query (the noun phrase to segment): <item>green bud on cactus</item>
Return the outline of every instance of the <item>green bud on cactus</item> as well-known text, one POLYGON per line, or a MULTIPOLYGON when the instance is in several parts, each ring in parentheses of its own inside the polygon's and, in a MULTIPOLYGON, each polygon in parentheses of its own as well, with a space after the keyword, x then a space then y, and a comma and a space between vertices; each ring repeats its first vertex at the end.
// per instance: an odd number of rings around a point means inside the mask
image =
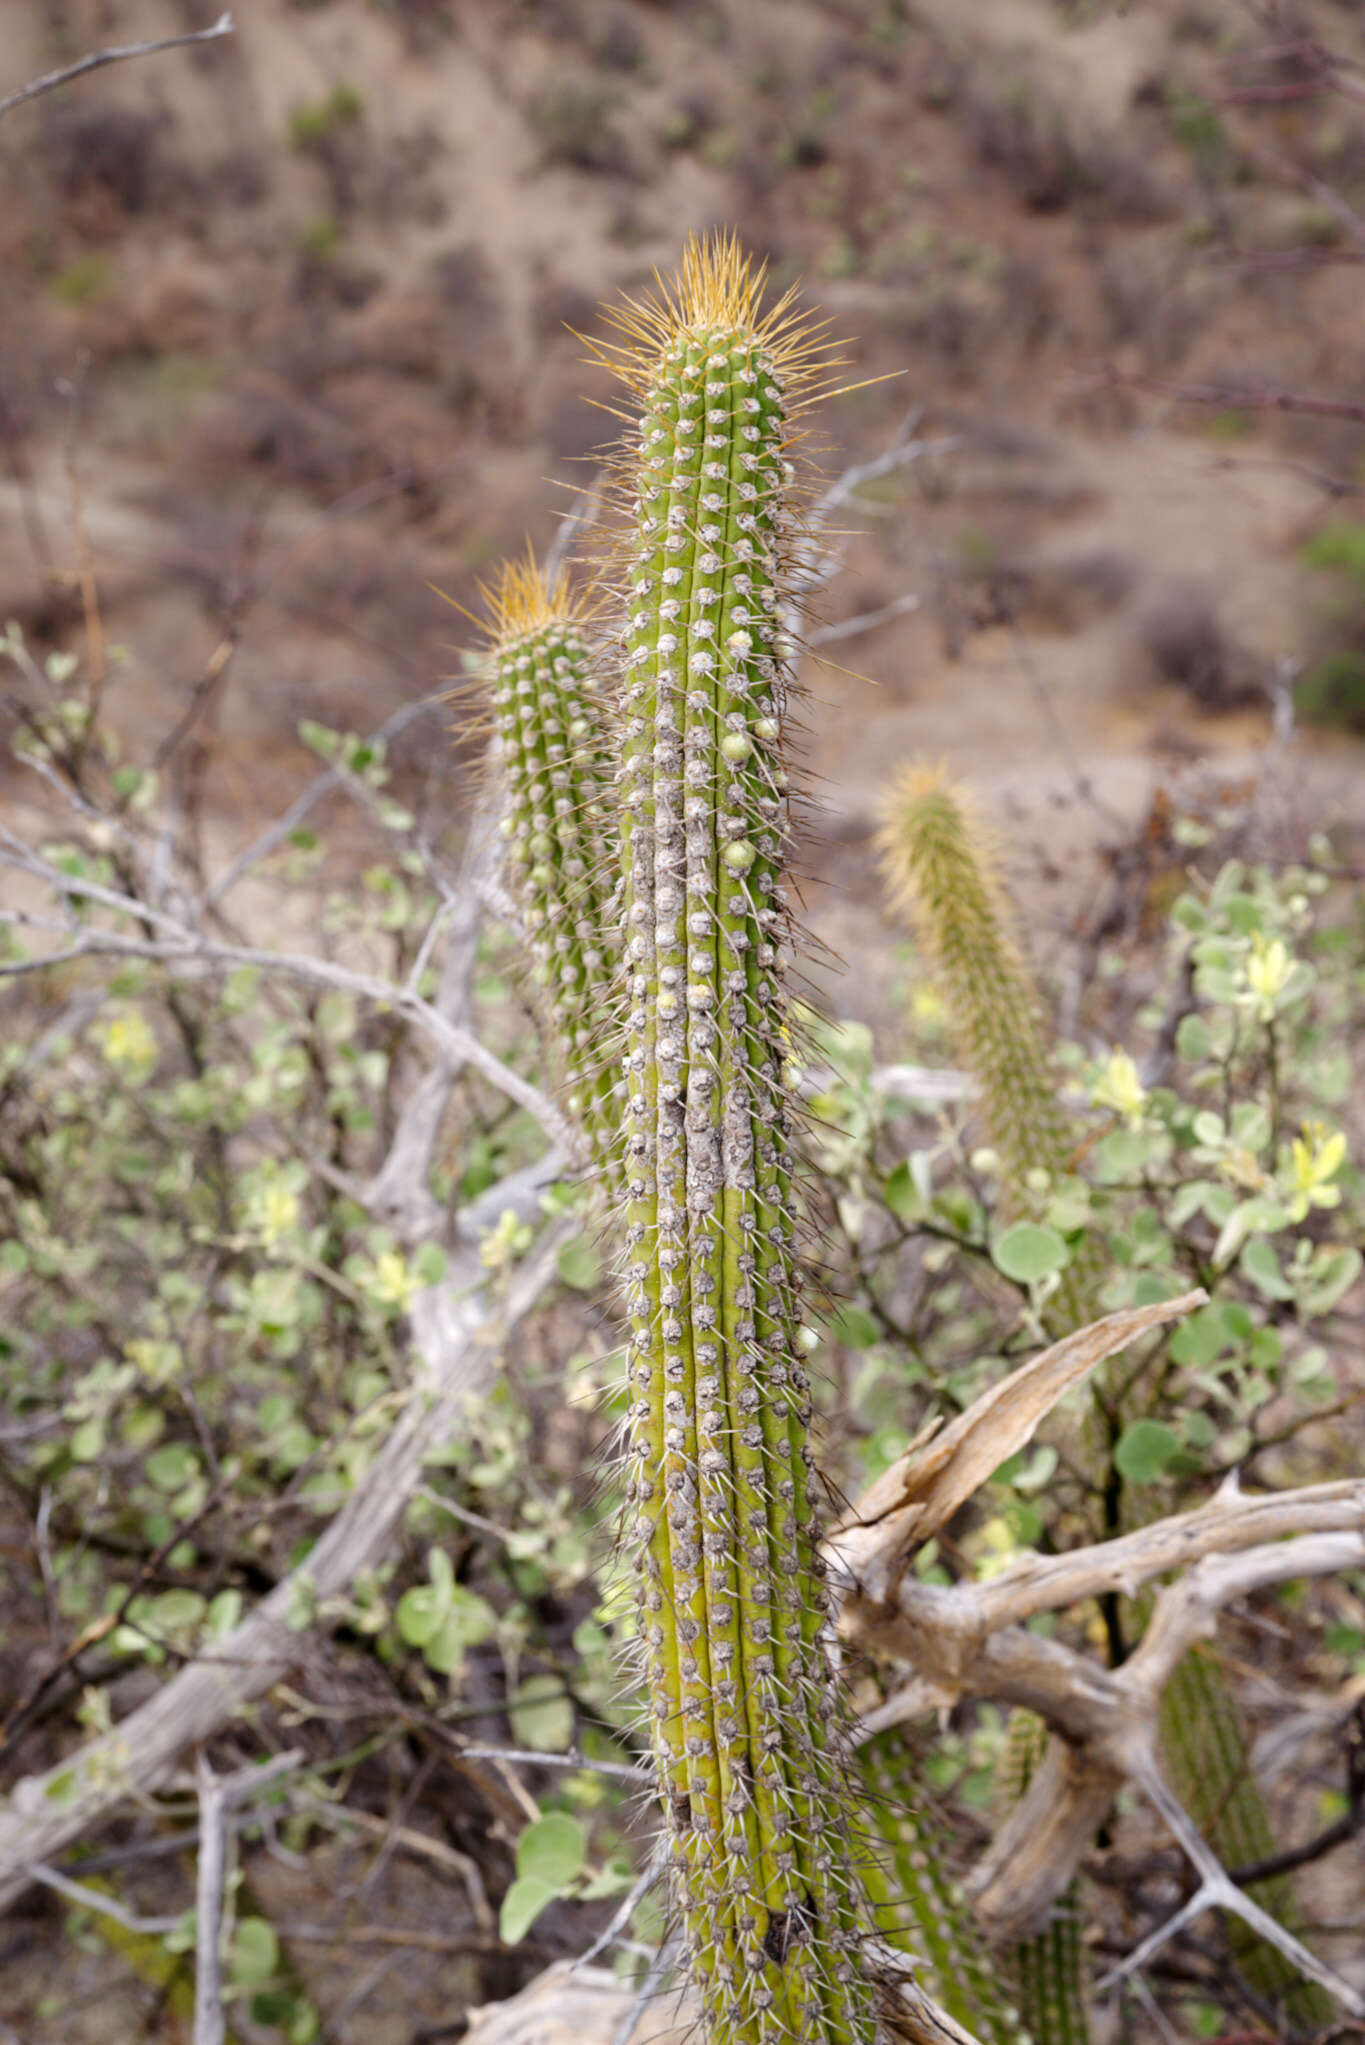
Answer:
POLYGON ((785 455, 792 409, 817 364, 787 301, 760 316, 759 282, 730 239, 691 244, 672 289, 615 315, 626 345, 611 350, 643 413, 627 471, 630 520, 622 797, 627 966, 625 1181, 631 1373, 629 1514, 637 1544, 639 1612, 653 1739, 692 1974, 710 2045, 863 2045, 874 2036, 873 1991, 862 1955, 868 1924, 848 1836, 807 1459, 809 1404, 801 1356, 791 1155, 782 1092, 784 1015, 776 954, 787 920, 781 884, 788 816, 778 779, 789 678, 778 650, 777 603, 785 565, 785 455))

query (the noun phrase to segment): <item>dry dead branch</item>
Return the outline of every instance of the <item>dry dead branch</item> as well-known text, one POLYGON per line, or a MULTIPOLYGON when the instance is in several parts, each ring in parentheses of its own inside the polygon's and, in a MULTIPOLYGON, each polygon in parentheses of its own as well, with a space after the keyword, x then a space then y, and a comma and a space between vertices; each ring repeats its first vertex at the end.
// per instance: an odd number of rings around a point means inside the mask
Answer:
POLYGON ((1055 1736, 1027 1793, 997 1833, 967 1884, 987 1935, 1013 1941, 1039 1929, 1070 1880, 1121 1786, 1135 1782, 1163 1816, 1200 1877, 1197 1895, 1109 1978, 1115 1983, 1198 1913, 1215 1906, 1241 1916, 1354 2015, 1365 2014, 1365 1999, 1245 1896, 1216 1859, 1166 1785, 1157 1762, 1160 1693, 1179 1662, 1235 1601, 1276 1583, 1359 1568, 1365 1561, 1365 1481, 1344 1481, 1251 1498, 1227 1482, 1207 1504, 1116 1539, 1056 1556, 1025 1555, 989 1583, 925 1584, 913 1573, 913 1555, 1034 1431, 1058 1400, 1102 1360, 1151 1328, 1191 1310, 1205 1298, 1198 1291, 1171 1302, 1112 1315, 1047 1350, 991 1389, 948 1427, 926 1429, 829 1537, 827 1553, 845 1640, 913 1673, 861 1726, 864 1737, 920 1712, 976 1696, 1030 1709, 1047 1721, 1055 1736), (1105 1669, 1065 1643, 1026 1631, 1028 1620, 1116 1589, 1128 1595, 1174 1570, 1185 1572, 1157 1594, 1144 1639, 1121 1669, 1105 1669))

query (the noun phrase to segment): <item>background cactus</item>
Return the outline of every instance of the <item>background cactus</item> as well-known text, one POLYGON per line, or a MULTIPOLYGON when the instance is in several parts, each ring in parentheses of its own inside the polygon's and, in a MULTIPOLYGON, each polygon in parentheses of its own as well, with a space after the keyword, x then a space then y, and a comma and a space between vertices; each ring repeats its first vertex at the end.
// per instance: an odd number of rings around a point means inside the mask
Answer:
MULTIPOLYGON (((1229 1868, 1249 1866, 1274 1856, 1278 1846, 1251 1766, 1239 1715, 1216 1665, 1205 1649, 1195 1649, 1182 1660, 1162 1695, 1160 1720, 1163 1754, 1176 1794, 1229 1868)), ((1285 2017, 1296 2031, 1315 2031, 1334 2021, 1334 2004, 1325 1989, 1305 1979, 1286 1957, 1238 1919, 1228 1920, 1229 1947, 1247 1983, 1277 2019, 1285 2017)), ((1302 1935, 1303 1920, 1291 1879, 1285 1874, 1248 1887, 1247 1893, 1296 1935, 1302 1935)))
POLYGON ((625 1141, 627 1284, 631 1329, 630 1500, 652 1729, 693 1973, 714 2045, 794 2039, 860 2045, 872 2034, 872 1994, 860 1953, 866 1927, 848 1834, 811 1505, 791 1167, 783 1094, 783 1015, 779 952, 788 923, 782 884, 787 808, 783 731, 788 687, 778 619, 787 520, 784 465, 793 401, 817 372, 816 354, 787 300, 760 317, 756 277, 729 238, 690 245, 672 290, 616 316, 625 344, 610 353, 643 409, 631 462, 622 823, 628 960, 625 1141))
POLYGON ((965 1897, 949 1868, 945 1847, 948 1827, 930 1805, 917 1755, 900 1728, 891 1728, 859 1744, 856 1757, 866 1821, 873 1839, 873 1864, 868 1878, 878 1927, 888 1942, 914 1956, 923 1969, 923 1982, 939 2005, 985 2045, 1027 2045, 1029 2034, 1021 2015, 1001 1985, 999 1969, 985 1949, 965 1897))
MULTIPOLYGON (((960 1054, 981 1086, 986 1123, 1001 1156, 1004 1199, 1017 1202, 1027 1171, 1039 1167, 1055 1178, 1067 1172, 1071 1145, 1049 1071, 1036 991, 1013 937, 991 842, 968 798, 940 769, 916 765, 898 777, 887 801, 880 848, 892 897, 910 916, 920 941, 936 966, 960 1054)), ((1174 1786, 1226 1865, 1257 1861, 1273 1852, 1273 1835, 1248 1757, 1236 1707, 1212 1664, 1197 1653, 1184 1657, 1166 1687, 1162 1702, 1163 1747, 1174 1786)), ((1017 1952, 1022 2005, 1040 2045, 1069 2045, 1083 2037, 1079 1939, 1048 1929, 1017 1952)), ((1229 1933, 1233 1950, 1254 1990, 1304 2024, 1330 2021, 1331 2003, 1324 1991, 1300 1979, 1284 1957, 1238 1921, 1229 1933)), ((1099 1314, 1100 1246, 1090 1237, 1077 1246, 1049 1306, 1050 1319, 1058 1335, 1085 1324, 1099 1314)), ((1105 1413, 1109 1472, 1102 1472, 1107 1532, 1116 1532, 1129 1512, 1111 1455, 1120 1429, 1118 1414, 1105 1413)), ((1015 1777, 1043 1730, 1025 1714, 1010 1722, 1015 1777)), ((1259 1899, 1294 1930, 1297 1918, 1291 1884, 1284 1879, 1267 1885, 1259 1899)), ((1111 1642, 1122 1650, 1116 1610, 1111 1619, 1111 1642)), ((1014 1793, 1022 1794, 1031 1760, 1014 1793)), ((1102 1377, 1096 1403, 1103 1413, 1102 1377)))
MULTIPOLYGON (((1086 1993, 1086 1969, 1081 1937, 1082 1917, 1078 1883, 1072 1882, 1058 1901, 1044 1930, 1015 1944, 1009 1956, 1022 2022, 1037 2045, 1088 2045, 1090 2030, 1086 1993)), ((1002 1814, 1021 1799, 1046 1749, 1048 1735, 1045 1723, 1029 1710, 1015 1710, 1010 1717, 1005 1748, 994 1785, 1002 1814)))
POLYGON ((593 670, 586 613, 563 576, 545 579, 529 551, 523 560, 505 565, 496 584, 484 593, 490 616, 490 651, 494 709, 509 797, 503 829, 510 882, 520 907, 537 988, 562 1076, 572 1089, 568 1103, 598 1161, 610 1166, 616 1155, 618 1119, 611 1106, 615 1079, 605 1038, 618 960, 607 899, 611 891, 605 825, 612 774, 609 732, 593 670))

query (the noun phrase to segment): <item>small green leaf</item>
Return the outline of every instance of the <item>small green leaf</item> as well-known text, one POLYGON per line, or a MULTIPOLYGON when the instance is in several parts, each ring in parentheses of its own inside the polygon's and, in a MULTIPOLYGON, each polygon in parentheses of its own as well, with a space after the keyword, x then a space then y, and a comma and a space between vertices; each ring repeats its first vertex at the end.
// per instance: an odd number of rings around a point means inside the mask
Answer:
POLYGON ((156 1596, 150 1603, 148 1614, 152 1632, 172 1634, 197 1626, 205 1612, 205 1600, 201 1594, 186 1588, 172 1588, 156 1596))
POLYGON ((396 1609, 395 1620, 400 1636, 407 1645, 422 1648, 433 1638, 444 1620, 443 1602, 430 1585, 414 1587, 403 1594, 396 1609))
POLYGON ((1229 1345, 1231 1339, 1222 1315, 1214 1305, 1208 1305, 1187 1318, 1170 1337, 1169 1352, 1173 1360, 1182 1366, 1198 1370, 1207 1368, 1229 1345))
POLYGON ((1145 1484, 1156 1481, 1179 1451, 1180 1444, 1172 1429, 1160 1421, 1141 1419, 1130 1424, 1125 1430, 1114 1451, 1114 1462, 1122 1476, 1132 1483, 1145 1484))
POLYGON ((1253 1237, 1244 1244, 1239 1261, 1241 1272, 1267 1299, 1280 1300, 1293 1298, 1293 1289, 1283 1276, 1278 1255, 1273 1245, 1263 1237, 1253 1237))
POLYGON ((1193 1120, 1192 1129, 1197 1143, 1206 1147, 1218 1148, 1225 1141, 1225 1125, 1222 1117, 1215 1110, 1205 1109, 1196 1114, 1193 1120))
POLYGON ((502 1942, 510 1947, 518 1944, 544 1909, 557 1898, 558 1889, 536 1878, 519 1877, 509 1887, 502 1901, 499 1916, 499 1931, 502 1942))
POLYGON ((923 1205, 910 1162, 906 1160, 895 1166, 888 1176, 882 1192, 889 1211, 898 1219, 908 1223, 921 1214, 923 1205))
POLYGON ((1147 1132, 1118 1129, 1105 1136, 1095 1147, 1094 1154, 1097 1178, 1102 1185, 1126 1181, 1138 1175, 1150 1159, 1154 1139, 1147 1132))
POLYGON ((551 1674, 530 1676, 521 1683, 507 1711, 517 1743, 529 1749, 559 1753, 566 1751, 571 1743, 574 1721, 573 1707, 559 1680, 551 1674))
POLYGON ((136 1452, 149 1448, 159 1440, 164 1430, 165 1423, 163 1414, 156 1408, 147 1406, 134 1406, 123 1419, 120 1431, 124 1446, 136 1452))
POLYGON ((461 1585, 453 1585, 447 1592, 436 1590, 433 1594, 439 1602, 439 1618, 430 1635, 421 1645, 424 1657, 429 1667, 439 1674, 453 1675, 462 1663, 466 1648, 489 1636, 496 1624, 496 1615, 483 1598, 461 1585))
POLYGON ((105 1425, 101 1418, 93 1418, 79 1424, 69 1436, 68 1447, 73 1460, 79 1463, 93 1462, 101 1455, 105 1442, 105 1425))
MULTIPOLYGON (((599 1873, 590 1880, 581 1892, 583 1900, 590 1901, 620 1893, 629 1888, 634 1878, 633 1870, 627 1862, 613 1858, 599 1873)), ((1348 1631, 1353 1629, 1338 1629, 1348 1631)))
POLYGON ((417 1250, 412 1260, 412 1269, 422 1284, 427 1286, 439 1283, 446 1275, 448 1261, 444 1249, 436 1242, 426 1242, 417 1250))
POLYGON ((1166 1220, 1169 1227, 1176 1230, 1183 1228, 1196 1214, 1207 1214, 1209 1195, 1215 1195, 1219 1190, 1215 1183, 1201 1179, 1188 1180, 1176 1190, 1166 1210, 1166 1220))
POLYGON ((1207 1023, 1201 1015, 1191 1013, 1181 1018, 1176 1035, 1176 1047, 1181 1057, 1191 1063, 1206 1061, 1212 1054, 1212 1040, 1207 1023))
POLYGON ((847 1347, 859 1350, 868 1348, 880 1339, 882 1332, 879 1322, 866 1309, 850 1303, 842 1307, 834 1317, 830 1328, 833 1338, 847 1347))
POLYGON ((149 1453, 144 1467, 148 1478, 158 1489, 169 1492, 180 1489, 197 1474, 199 1466, 197 1454, 183 1443, 169 1442, 149 1453))
POLYGON ((1308 1270, 1308 1283, 1302 1287, 1299 1297, 1300 1309, 1307 1318, 1324 1315, 1333 1310, 1358 1279, 1362 1268, 1362 1253, 1353 1246, 1320 1245, 1308 1270))
POLYGON ((278 1939, 271 1924, 261 1917, 243 1917, 235 1926, 232 1943, 230 1967, 233 1980, 241 1986, 250 1987, 267 1980, 276 1970, 279 1958, 278 1939))
POLYGON ((601 1280, 601 1257, 595 1245, 587 1237, 579 1236, 564 1244, 557 1254, 556 1263, 559 1276, 564 1283, 574 1289, 585 1292, 594 1290, 601 1280))
POLYGON ((564 1813, 552 1813, 530 1825, 521 1835, 516 1850, 517 1876, 535 1881, 553 1892, 562 1890, 575 1880, 583 1868, 586 1852, 585 1833, 577 1820, 564 1813))
POLYGON ((1069 1249, 1063 1237, 1054 1229, 1020 1221, 996 1238, 992 1248, 992 1258, 998 1269, 1007 1277, 1019 1283, 1033 1283, 1062 1268, 1069 1259, 1069 1249))
POLYGON ((234 1588, 228 1588, 218 1593, 208 1606, 205 1623, 210 1633, 219 1638, 226 1636, 240 1623, 243 1607, 242 1593, 234 1588))

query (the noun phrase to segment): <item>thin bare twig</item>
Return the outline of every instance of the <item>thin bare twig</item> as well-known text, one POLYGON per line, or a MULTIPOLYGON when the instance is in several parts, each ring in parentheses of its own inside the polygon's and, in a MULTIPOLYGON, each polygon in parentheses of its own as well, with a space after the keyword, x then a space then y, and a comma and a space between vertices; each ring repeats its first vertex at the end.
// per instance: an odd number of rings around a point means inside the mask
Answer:
POLYGON ((47 885, 56 895, 86 900, 137 923, 150 924, 161 936, 148 939, 90 926, 76 926, 75 941, 66 951, 0 966, 0 975, 39 970, 58 961, 98 953, 140 957, 169 965, 180 964, 212 972, 235 966, 253 966, 343 991, 397 1010, 418 1024, 457 1067, 466 1062, 533 1115, 554 1141, 572 1154, 576 1148, 574 1135, 556 1105, 541 1091, 489 1051, 472 1031, 451 1021, 411 989, 307 955, 217 942, 174 916, 129 895, 65 873, 0 826, 5 862, 47 885))
POLYGON ((921 608, 922 598, 917 594, 908 592, 886 603, 832 624, 820 627, 807 635, 806 642, 808 647, 813 648, 847 639, 874 630, 898 617, 921 608))
POLYGON ((235 27, 230 11, 225 10, 215 23, 208 28, 135 44, 109 47, 89 54, 67 67, 42 75, 0 101, 0 116, 35 97, 58 88, 91 71, 109 64, 147 56, 174 48, 206 43, 233 34, 235 27))
POLYGON ((1262 384, 1204 383, 1176 384, 1105 364, 1086 374, 1086 379, 1103 387, 1130 389, 1167 397, 1178 403, 1217 406, 1225 409, 1270 410, 1365 423, 1365 401, 1317 396, 1280 387, 1262 384))
POLYGON ((223 1777, 216 1777, 204 1752, 198 1758, 199 1845, 196 1878, 196 1952, 193 2045, 224 2045, 226 2027, 221 1992, 223 1894, 227 1875, 231 1813, 239 1804, 259 1794, 304 1762, 303 1750, 295 1749, 277 1755, 262 1765, 249 1765, 223 1777))
MULTIPOLYGON (((282 845, 321 799, 345 784, 346 776, 339 767, 330 767, 310 783, 287 809, 244 848, 205 892, 204 907, 210 910, 257 865, 282 845)), ((404 705, 368 735, 366 743, 372 745, 395 737, 414 721, 439 707, 447 699, 444 691, 436 692, 404 705)))
POLYGON ((1195 1894, 1096 1984, 1098 1993, 1105 1993, 1139 1968, 1192 1920, 1209 1908, 1221 1908, 1238 1917, 1289 1960, 1295 1968, 1329 1992, 1354 2017, 1365 2017, 1365 1998, 1233 1883, 1204 1839, 1164 1781, 1158 1769, 1151 1763, 1137 1775, 1138 1783, 1167 1824, 1201 1879, 1195 1894))
POLYGON ((654 1778, 652 1769, 589 1759, 575 1753, 562 1754, 537 1750, 471 1746, 460 1748, 458 1758, 462 1760, 482 1759, 552 1768, 560 1768, 597 1773, 639 1785, 650 1783, 654 1778))
POLYGON ((39 1864, 30 1864, 23 1870, 29 1879, 52 1890, 74 1906, 105 1916, 132 1933, 151 1936, 159 1936, 176 1928, 182 1921, 181 1915, 158 1917, 142 1917, 130 1911, 116 1899, 76 1881, 58 1871, 39 1864))
POLYGON ((574 1963, 575 1970, 586 1967, 611 1945, 625 1929, 639 1903, 661 1878, 667 1864, 666 1837, 661 1831, 646 1865, 607 1924, 584 1953, 574 1963))

